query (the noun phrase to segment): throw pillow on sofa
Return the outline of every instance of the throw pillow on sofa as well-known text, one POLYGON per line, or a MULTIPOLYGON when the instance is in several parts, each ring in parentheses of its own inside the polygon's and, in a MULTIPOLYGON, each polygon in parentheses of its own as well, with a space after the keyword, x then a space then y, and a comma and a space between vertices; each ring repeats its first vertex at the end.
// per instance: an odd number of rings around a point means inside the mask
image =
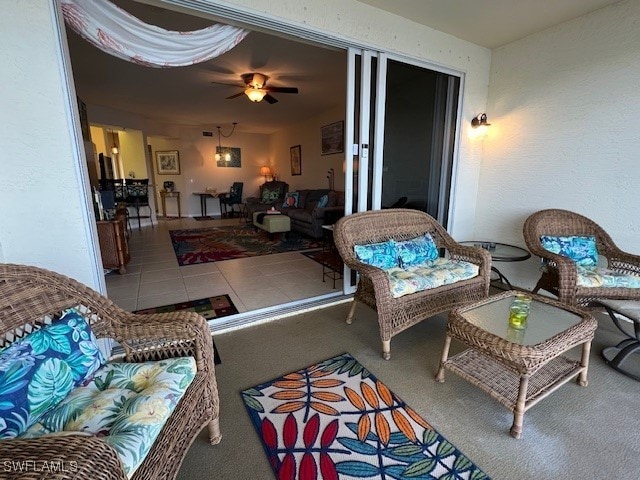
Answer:
POLYGON ((282 207, 285 208, 297 208, 298 206, 299 194, 298 192, 290 192, 285 195, 285 198, 282 207))
POLYGON ((318 201, 318 202, 316 206, 318 208, 323 208, 327 207, 329 200, 328 195, 323 195, 318 201))
POLYGON ((0 353, 0 438, 12 438, 18 436, 36 422, 45 413, 54 407, 67 396, 73 388, 92 378, 96 370, 106 362, 98 348, 95 336, 85 318, 75 310, 71 309, 50 324, 14 342, 0 353))

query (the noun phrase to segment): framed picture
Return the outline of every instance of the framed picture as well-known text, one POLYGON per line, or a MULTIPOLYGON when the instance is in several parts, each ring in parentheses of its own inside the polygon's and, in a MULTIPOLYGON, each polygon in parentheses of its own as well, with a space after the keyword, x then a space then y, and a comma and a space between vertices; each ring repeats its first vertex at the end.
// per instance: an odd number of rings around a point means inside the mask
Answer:
POLYGON ((216 153, 221 155, 221 159, 216 161, 216 165, 219 167, 234 167, 241 168, 241 148, 235 147, 216 147, 216 153))
POLYGON ((321 127, 321 155, 327 155, 341 153, 344 151, 344 121, 340 121, 321 127))
POLYGON ((179 151, 175 150, 169 151, 156 151, 156 158, 157 170, 158 174, 163 175, 180 175, 179 151))
POLYGON ((291 171, 291 175, 293 176, 297 175, 301 175, 301 145, 297 145, 290 147, 291 171))

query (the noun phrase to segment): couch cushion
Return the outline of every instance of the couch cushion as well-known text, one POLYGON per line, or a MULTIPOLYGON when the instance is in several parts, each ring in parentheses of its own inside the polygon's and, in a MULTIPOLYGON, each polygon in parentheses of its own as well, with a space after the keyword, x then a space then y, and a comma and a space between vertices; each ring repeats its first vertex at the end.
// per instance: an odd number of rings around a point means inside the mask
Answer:
POLYGON ((610 269, 592 266, 577 266, 577 279, 576 284, 580 287, 595 287, 618 288, 640 288, 640 276, 624 274, 610 269))
POLYGON ((99 367, 104 364, 105 360, 98 348, 95 337, 84 317, 75 310, 71 309, 50 324, 16 341, 0 353, 0 438, 11 438, 19 435, 36 422, 44 414, 65 398, 73 388, 90 379, 99 367))
POLYGON ((589 266, 597 265, 598 259, 598 254, 596 246, 596 239, 592 236, 552 236, 544 235, 540 237, 542 246, 546 250, 569 258, 576 262, 578 265, 589 266))
POLYGON ((289 209, 283 212, 292 219, 302 222, 311 223, 313 218, 312 212, 304 209, 299 208, 297 209, 289 209))
POLYGON ((388 269, 393 267, 397 267, 398 261, 397 251, 393 239, 385 242, 362 245, 355 245, 354 249, 357 259, 363 263, 384 269, 388 269))
POLYGON ((423 235, 406 241, 396 242, 396 247, 398 254, 399 267, 404 268, 425 263, 437 259, 439 255, 438 249, 433 239, 429 233, 423 235))
POLYGON ((130 478, 144 459, 167 420, 195 376, 196 370, 195 360, 191 357, 186 357, 137 364, 123 363, 110 363, 100 369, 93 380, 85 386, 76 388, 55 408, 46 414, 24 434, 24 438, 38 436, 52 432, 75 431, 97 435, 116 450, 130 478))
POLYGON ((465 261, 456 261, 443 258, 439 258, 434 261, 425 264, 413 266, 408 268, 402 268, 398 267, 386 269, 389 278, 392 297, 397 298, 420 291, 439 287, 475 277, 479 274, 479 266, 465 261))

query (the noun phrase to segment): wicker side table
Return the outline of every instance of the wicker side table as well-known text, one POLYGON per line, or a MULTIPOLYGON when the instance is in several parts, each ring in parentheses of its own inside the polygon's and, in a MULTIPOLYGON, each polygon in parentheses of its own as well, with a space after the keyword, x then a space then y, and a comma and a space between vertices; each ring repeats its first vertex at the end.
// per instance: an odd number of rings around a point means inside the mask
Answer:
POLYGON ((444 383, 444 370, 448 369, 488 393, 515 415, 510 432, 513 437, 520 438, 522 434, 524 412, 564 384, 577 377, 577 383, 586 387, 590 347, 597 325, 596 321, 589 313, 534 294, 526 329, 516 330, 508 326, 508 313, 510 305, 516 292, 510 291, 452 310, 449 315, 446 337, 436 381, 444 383), (452 337, 470 347, 449 359, 448 354, 452 337), (561 354, 582 344, 581 361, 576 361, 561 354))

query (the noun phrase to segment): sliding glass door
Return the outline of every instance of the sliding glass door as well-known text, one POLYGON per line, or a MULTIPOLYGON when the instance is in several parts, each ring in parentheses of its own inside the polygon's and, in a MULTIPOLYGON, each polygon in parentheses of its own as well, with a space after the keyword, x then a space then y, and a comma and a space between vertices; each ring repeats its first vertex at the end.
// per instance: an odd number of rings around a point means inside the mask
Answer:
MULTIPOLYGON (((437 71, 374 51, 349 49, 347 76, 347 110, 345 126, 345 174, 346 214, 398 206, 424 211, 435 217, 443 226, 448 227, 451 188, 460 88, 460 77, 443 71, 437 71)), ((356 283, 356 276, 345 266, 344 285, 345 293, 354 292, 356 283)))

